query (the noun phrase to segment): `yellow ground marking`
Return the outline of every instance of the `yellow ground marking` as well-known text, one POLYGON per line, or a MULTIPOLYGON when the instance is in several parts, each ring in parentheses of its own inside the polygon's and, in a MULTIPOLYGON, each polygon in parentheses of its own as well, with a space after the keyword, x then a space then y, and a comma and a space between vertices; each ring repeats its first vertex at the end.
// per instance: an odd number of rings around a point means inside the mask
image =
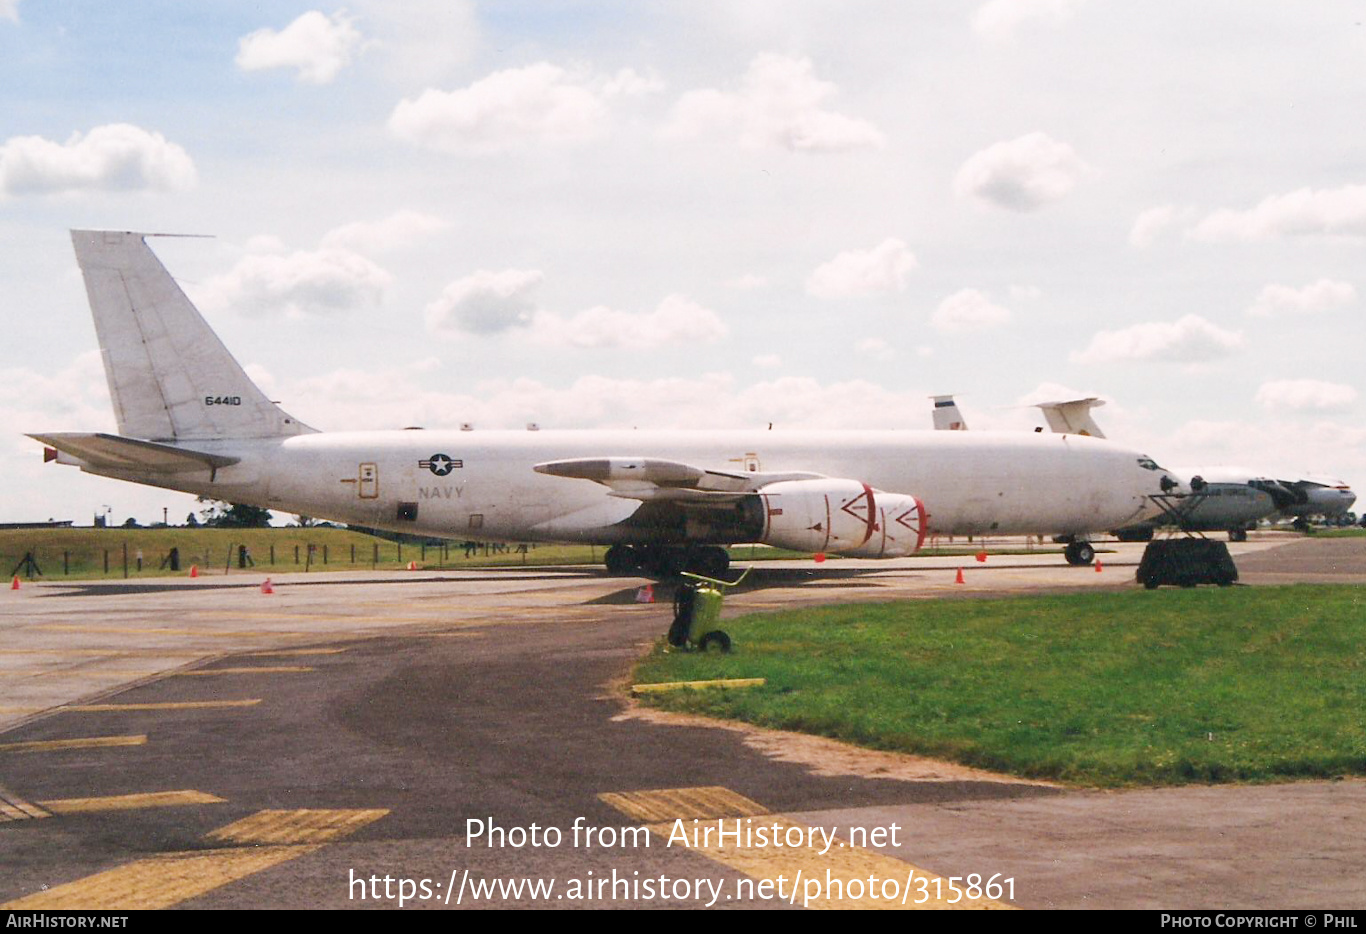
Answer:
POLYGON ((151 910, 167 908, 273 866, 318 850, 318 846, 283 846, 248 849, 211 850, 194 853, 172 853, 140 860, 4 904, 0 908, 16 910, 151 910))
POLYGON ((127 810, 158 807, 221 803, 226 800, 207 793, 191 790, 172 791, 93 797, 46 800, 39 802, 43 807, 54 813, 60 814, 115 810, 127 810))
POLYGON ((201 676, 251 674, 287 673, 299 673, 316 671, 316 668, 305 666, 261 666, 257 667, 237 667, 180 671, 170 672, 168 676, 201 676))
POLYGON ((31 819, 38 819, 50 817, 50 813, 40 806, 24 800, 0 788, 0 823, 31 819))
POLYGON ((600 800, 633 818, 646 823, 676 819, 699 819, 756 816, 768 814, 768 810, 756 802, 721 786, 699 787, 599 794, 600 800))
POLYGON ((126 746, 138 746, 147 744, 147 737, 144 733, 140 735, 110 736, 37 741, 15 742, 0 744, 0 752, 27 752, 126 746))
POLYGON ((76 649, 53 647, 55 648, 0 648, 0 655, 49 655, 72 656, 95 656, 111 658, 136 657, 186 657, 195 658, 209 654, 202 650, 168 649, 129 649, 95 648, 76 649))
POLYGON ((346 651, 346 647, 330 648, 286 649, 240 653, 240 657, 273 657, 339 654, 346 651))
POLYGON ((14 677, 18 678, 29 677, 76 676, 86 677, 97 676, 140 677, 158 674, 158 670, 153 668, 137 670, 105 669, 98 668, 60 668, 56 669, 38 669, 16 670, 0 672, 0 677, 14 677))
POLYGON ((765 678, 745 678, 743 679, 721 679, 698 681, 666 682, 633 685, 631 690, 633 694, 666 692, 677 690, 701 690, 714 687, 723 688, 736 688, 762 686, 767 682, 765 678))
POLYGON ((649 832, 670 845, 679 845, 761 882, 770 882, 775 893, 782 879, 783 893, 812 909, 1008 909, 1014 906, 983 898, 969 900, 961 892, 966 883, 956 880, 960 892, 956 897, 947 879, 886 855, 836 839, 825 852, 825 836, 806 825, 767 812, 762 805, 720 786, 635 792, 599 794, 599 799, 645 824, 649 832), (718 830, 741 831, 721 839, 718 830), (803 840, 804 844, 788 845, 787 840, 803 840), (893 880, 896 898, 890 898, 893 880), (752 832, 763 828, 765 837, 752 832))
POLYGON ((262 701, 258 699, 250 699, 215 701, 109 704, 72 705, 56 708, 62 711, 89 712, 140 711, 176 710, 234 708, 254 706, 262 701))
POLYGON ((136 861, 3 904, 0 908, 14 910, 110 910, 167 908, 273 866, 316 851, 388 813, 386 809, 367 810, 264 811, 206 835, 207 840, 244 844, 240 846, 200 851, 169 853, 136 861), (281 840, 273 845, 260 845, 266 833, 281 840))
POLYGON ((316 638, 319 634, 314 632, 277 631, 265 630, 239 631, 226 631, 206 629, 151 627, 122 627, 56 624, 28 627, 36 630, 86 633, 113 634, 136 634, 231 638, 263 637, 297 638, 316 638))
POLYGON ((387 809, 345 810, 314 809, 310 810, 266 810, 209 833, 207 839, 218 842, 245 844, 305 844, 323 843, 348 835, 387 814, 387 809))

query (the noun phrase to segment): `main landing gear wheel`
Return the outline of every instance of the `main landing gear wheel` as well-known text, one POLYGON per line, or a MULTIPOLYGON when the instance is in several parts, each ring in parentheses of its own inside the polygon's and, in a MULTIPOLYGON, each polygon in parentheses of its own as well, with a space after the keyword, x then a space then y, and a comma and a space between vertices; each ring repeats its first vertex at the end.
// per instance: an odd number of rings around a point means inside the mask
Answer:
POLYGON ((1088 541, 1073 541, 1067 545, 1064 553, 1067 563, 1074 566, 1082 566, 1091 565, 1095 558, 1095 550, 1088 541))
POLYGON ((608 572, 614 575, 625 576, 633 573, 639 568, 638 557, 632 547, 623 545, 613 545, 607 551, 605 557, 605 565, 608 572))
POLYGON ((699 649, 704 653, 714 648, 723 653, 728 653, 731 648, 731 641, 727 633, 718 630, 709 632, 703 635, 698 644, 699 649))
POLYGON ((1229 530, 1228 535, 1229 541, 1234 542, 1245 542, 1247 539, 1247 530, 1240 529, 1229 530))
POLYGON ((728 552, 724 547, 716 546, 706 546, 697 549, 689 554, 687 561, 688 570, 695 574, 714 579, 719 579, 729 569, 730 557, 728 552))

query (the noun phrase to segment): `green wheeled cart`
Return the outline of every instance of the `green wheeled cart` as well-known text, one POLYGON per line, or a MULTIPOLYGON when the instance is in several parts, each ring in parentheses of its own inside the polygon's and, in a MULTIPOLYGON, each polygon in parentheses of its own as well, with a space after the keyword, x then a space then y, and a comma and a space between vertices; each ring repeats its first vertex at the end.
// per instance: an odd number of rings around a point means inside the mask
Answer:
POLYGON ((681 576, 697 581, 678 586, 674 600, 674 619, 667 636, 669 644, 677 648, 695 647, 703 651, 715 648, 722 652, 728 652, 732 645, 728 634, 718 628, 724 597, 724 589, 739 585, 749 573, 748 567, 735 581, 729 582, 683 571, 681 576))

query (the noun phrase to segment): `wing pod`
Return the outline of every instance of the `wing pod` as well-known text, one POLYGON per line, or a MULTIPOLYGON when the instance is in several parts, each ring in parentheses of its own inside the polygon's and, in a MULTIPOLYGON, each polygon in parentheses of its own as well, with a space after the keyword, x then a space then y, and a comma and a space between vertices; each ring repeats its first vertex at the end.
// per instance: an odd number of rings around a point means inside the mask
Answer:
POLYGON ((825 552, 867 557, 896 557, 913 553, 923 541, 927 516, 923 506, 915 497, 878 491, 865 483, 856 480, 824 478, 776 482, 763 486, 759 491, 764 509, 764 526, 760 542, 800 551, 825 552))

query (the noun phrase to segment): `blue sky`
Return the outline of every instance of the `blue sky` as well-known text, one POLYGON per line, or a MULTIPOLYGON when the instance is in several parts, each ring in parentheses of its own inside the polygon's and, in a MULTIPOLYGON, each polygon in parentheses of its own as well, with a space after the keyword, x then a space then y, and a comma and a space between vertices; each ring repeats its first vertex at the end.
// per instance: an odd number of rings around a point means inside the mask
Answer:
POLYGON ((1109 435, 1171 464, 1241 464, 1270 474, 1366 477, 1359 361, 1366 220, 1366 137, 1359 132, 1366 36, 1361 3, 1121 3, 1103 0, 985 0, 979 3, 716 2, 588 3, 113 4, 0 0, 0 277, 8 339, 0 343, 0 368, 10 393, 0 444, 7 480, 0 518, 88 518, 101 504, 144 521, 188 512, 190 500, 47 467, 24 431, 113 429, 93 332, 66 230, 92 227, 214 234, 214 240, 157 240, 156 250, 250 372, 295 415, 321 428, 519 426, 928 427, 928 394, 955 391, 972 426, 1029 429, 1041 420, 1024 403, 1079 393, 1110 400, 1096 416, 1109 435))

